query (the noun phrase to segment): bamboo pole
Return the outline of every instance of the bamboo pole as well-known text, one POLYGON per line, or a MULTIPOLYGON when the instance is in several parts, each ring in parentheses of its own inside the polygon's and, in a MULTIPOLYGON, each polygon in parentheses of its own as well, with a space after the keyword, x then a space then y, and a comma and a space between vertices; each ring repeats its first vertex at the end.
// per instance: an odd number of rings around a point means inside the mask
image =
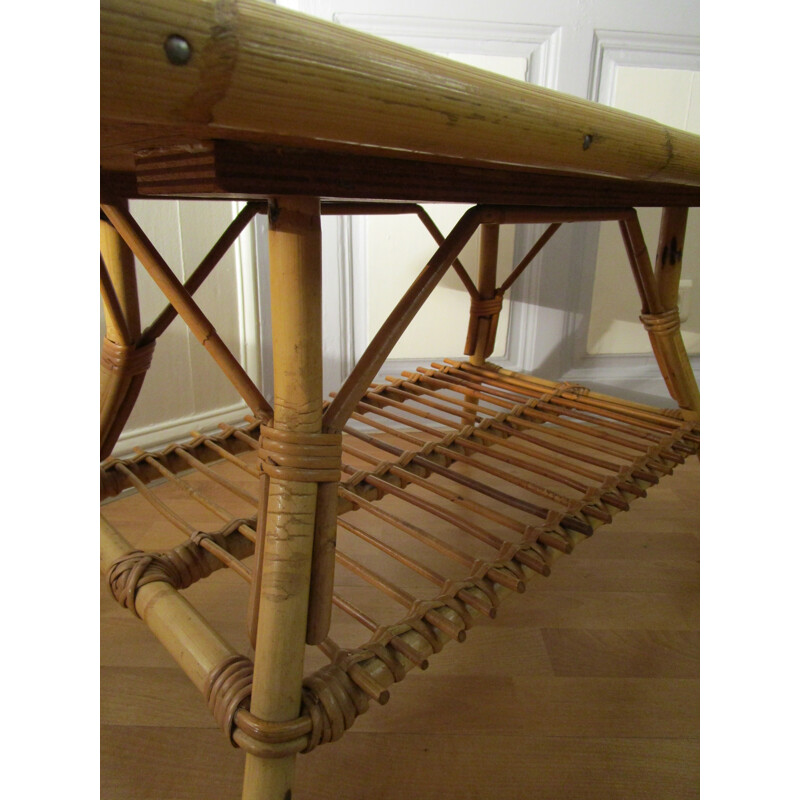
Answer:
MULTIPOLYGON (((106 331, 110 339, 121 344, 133 344, 140 331, 140 316, 134 258, 133 254, 122 238, 108 221, 101 218, 100 225, 100 250, 121 309, 125 325, 125 332, 115 329, 113 325, 106 331)), ((122 207, 127 208, 127 201, 120 201, 122 207)))
POLYGON ((254 413, 266 417, 272 417, 272 410, 268 403, 216 332, 208 319, 177 278, 127 210, 123 206, 101 205, 108 218, 170 302, 185 321, 196 338, 211 355, 254 413))
MULTIPOLYGON (((299 715, 317 492, 317 482, 263 477, 260 482, 261 500, 257 532, 262 549, 254 566, 253 594, 257 631, 255 650, 251 713, 262 719, 277 722, 292 720, 299 715)), ((269 234, 273 337, 275 406, 274 425, 276 430, 300 433, 320 433, 322 418, 321 269, 321 235, 318 198, 279 198, 271 222, 269 234)), ((294 771, 295 755, 265 760, 248 754, 245 765, 243 800, 284 800, 290 793, 294 771)))
MULTIPOLYGON (((238 467, 243 471, 247 473, 252 477, 258 478, 259 474, 258 470, 224 449, 215 442, 207 437, 204 437, 204 444, 222 457, 238 467)), ((203 435, 195 431, 191 431, 191 436, 200 437, 203 435)))
POLYGON ((678 303, 683 251, 688 215, 688 207, 665 207, 662 211, 661 224, 655 266, 655 276, 659 295, 665 308, 669 309, 677 307, 678 303))
MULTIPOLYGON (((417 205, 416 210, 417 216, 428 231, 438 246, 440 246, 444 243, 445 239, 432 219, 422 206, 417 205)), ((478 298, 478 291, 476 287, 459 258, 454 258, 452 265, 454 270, 472 298, 478 298)))
POLYGON ((654 273, 636 213, 620 221, 621 231, 630 263, 642 301, 642 321, 646 327, 657 362, 670 394, 681 407, 695 412, 699 411, 699 393, 680 332, 680 322, 675 302, 680 273, 680 263, 685 232, 685 209, 664 209, 659 237, 658 258, 670 262, 665 269, 662 265, 658 278, 654 273))
POLYGON ((132 342, 132 338, 129 332, 124 311, 118 297, 101 252, 100 261, 101 297, 104 305, 106 328, 106 337, 117 343, 123 344, 132 342))
POLYGON ((249 435, 245 431, 233 427, 225 423, 218 423, 218 427, 224 432, 230 432, 233 437, 244 443, 253 450, 259 449, 258 441, 249 435))
MULTIPOLYGON (((486 223, 481 226, 480 233, 479 265, 478 284, 479 300, 485 301, 494 299, 496 291, 496 279, 499 242, 499 224, 486 223)), ((493 350, 493 338, 491 328, 496 328, 497 322, 497 316, 492 314, 492 319, 481 317, 476 320, 471 320, 470 327, 475 326, 474 341, 468 343, 465 349, 470 352, 470 363, 482 365, 493 350)), ((469 414, 469 406, 467 402, 466 409, 469 414)))
POLYGON ((664 310, 660 300, 650 258, 638 218, 635 211, 619 221, 619 223, 630 265, 634 275, 640 295, 643 314, 657 314, 664 310))
MULTIPOLYGON (((206 680, 210 672, 225 659, 237 655, 236 651, 221 637, 177 590, 165 582, 156 581, 141 586, 136 595, 136 611, 156 637, 175 660, 198 689, 204 694, 206 680)), ((133 547, 101 515, 101 569, 106 574, 115 560, 133 551, 133 547)))
POLYGON ((328 482, 319 484, 317 492, 317 501, 314 525, 314 552, 312 561, 311 584, 311 593, 306 633, 306 644, 319 644, 326 638, 330 630, 331 612, 331 600, 334 584, 336 535, 338 506, 337 483, 328 482))
MULTIPOLYGON (((134 258, 132 253, 111 224, 101 218, 100 225, 101 287, 106 323, 106 339, 115 346, 133 347, 140 333, 140 315, 134 258)), ((144 374, 129 374, 105 367, 101 359, 100 427, 100 456, 102 460, 109 456, 129 416, 144 380, 144 374)))
POLYGON ((700 408, 699 391, 680 331, 680 321, 677 308, 688 209, 684 207, 667 207, 663 209, 656 262, 655 279, 662 305, 667 310, 674 310, 675 324, 664 330, 648 327, 649 337, 671 395, 681 407, 697 412, 700 408))

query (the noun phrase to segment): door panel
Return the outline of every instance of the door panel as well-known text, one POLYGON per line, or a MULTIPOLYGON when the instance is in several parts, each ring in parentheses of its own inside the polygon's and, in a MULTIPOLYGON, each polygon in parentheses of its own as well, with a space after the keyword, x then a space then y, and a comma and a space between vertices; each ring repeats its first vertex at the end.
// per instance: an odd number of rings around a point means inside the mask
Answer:
MULTIPOLYGON (((677 0, 668 4, 570 0, 498 0, 488 5, 477 0, 407 0, 402 6, 383 0, 283 0, 281 5, 425 50, 505 72, 510 66, 516 77, 585 98, 610 103, 618 82, 621 102, 627 103, 641 94, 637 85, 645 74, 627 69, 665 70, 650 81, 670 82, 670 70, 690 70, 689 96, 678 117, 696 120, 699 83, 699 1, 677 0)), ((624 312, 615 305, 592 314, 593 295, 609 295, 607 276, 596 269, 599 251, 605 259, 607 233, 596 223, 563 227, 511 291, 504 313, 505 329, 492 360, 514 369, 534 371, 547 378, 588 381, 626 396, 658 402, 670 402, 644 332, 638 329, 639 303, 627 263, 615 250, 613 289, 624 301, 624 312)), ((326 245, 324 266, 332 275, 324 302, 324 320, 336 323, 340 336, 326 338, 326 389, 335 390, 395 302, 434 247, 410 232, 416 220, 350 218, 335 224, 335 243, 326 245)), ((460 356, 466 330, 468 299, 454 275, 448 275, 431 300, 432 306, 421 313, 379 374, 395 374, 433 357, 460 356)), ((687 324, 689 352, 699 353, 699 261, 686 267, 691 313, 687 324)), ((511 248, 506 244, 502 271, 521 258, 544 227, 518 226, 511 248)), ((645 212, 645 227, 657 226, 657 212, 645 212)), ((700 222, 696 213, 690 223, 690 237, 700 222)), ((700 356, 691 359, 697 373, 700 356)), ((696 244, 687 243, 687 251, 696 250, 696 244)), ((433 215, 448 213, 434 207, 433 215)), ((474 258, 467 251, 465 264, 474 258)))

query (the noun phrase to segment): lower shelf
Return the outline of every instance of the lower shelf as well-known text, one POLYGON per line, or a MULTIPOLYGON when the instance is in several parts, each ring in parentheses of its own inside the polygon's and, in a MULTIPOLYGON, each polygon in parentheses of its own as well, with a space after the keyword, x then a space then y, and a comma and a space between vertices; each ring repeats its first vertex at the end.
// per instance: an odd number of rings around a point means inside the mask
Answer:
MULTIPOLYGON (((463 641, 477 617, 493 618, 503 597, 523 591, 534 578, 547 576, 555 559, 645 496, 648 489, 699 449, 699 422, 693 413, 653 408, 486 366, 448 361, 374 386, 364 397, 345 430, 339 500, 336 585, 331 636, 318 648, 309 648, 304 709, 294 726, 271 730, 247 713, 248 682, 252 669, 246 653, 223 660, 204 682, 208 701, 225 732, 236 743, 261 755, 306 750, 341 736, 373 699, 386 702, 389 688, 415 666, 421 667, 450 640, 463 641)), ((135 528, 137 504, 150 503, 161 513, 165 527, 136 536, 158 553, 149 563, 150 574, 181 589, 227 565, 248 581, 256 530, 258 425, 252 420, 156 453, 141 453, 131 460, 108 460, 101 467, 101 495, 115 499, 115 527, 126 537, 125 519, 135 528)), ((123 599, 136 558, 112 580, 123 599)))

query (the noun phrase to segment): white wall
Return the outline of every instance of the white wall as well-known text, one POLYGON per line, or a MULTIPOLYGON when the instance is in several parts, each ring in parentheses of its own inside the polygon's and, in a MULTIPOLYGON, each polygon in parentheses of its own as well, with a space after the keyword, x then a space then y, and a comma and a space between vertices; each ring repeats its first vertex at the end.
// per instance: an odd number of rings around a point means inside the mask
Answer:
MULTIPOLYGON (((436 244, 416 216, 396 217, 374 217, 366 221, 367 228, 368 336, 373 336, 436 249, 436 244)), ((470 305, 469 295, 455 272, 450 269, 389 355, 390 359, 423 361, 463 352, 470 305)), ((498 284, 510 274, 514 264, 514 226, 502 226, 498 252, 498 284)), ((438 227, 443 232, 450 231, 469 206, 457 204, 424 206, 438 227)), ((459 259, 473 280, 477 284, 479 248, 479 235, 476 231, 464 249, 459 259)), ((502 355, 506 350, 509 310, 507 304, 499 317, 495 348, 502 355)))
MULTIPOLYGON (((497 69, 485 59, 506 60, 520 79, 607 104, 634 105, 646 114, 671 114, 670 122, 682 128, 689 108, 669 102, 676 88, 666 85, 677 74, 689 79, 691 112, 696 117, 699 82, 699 2, 692 0, 659 3, 618 0, 497 0, 489 5, 481 0, 407 0, 401 6, 388 0, 281 0, 279 4, 409 45, 462 60, 484 59, 478 66, 497 69), (654 70, 644 98, 635 78, 654 70)), ((672 404, 638 319, 640 305, 621 245, 608 239, 617 234, 596 224, 563 226, 507 297, 500 336, 492 360, 510 368, 587 383, 636 399, 672 404), (592 312, 595 294, 611 301, 592 312), (598 252, 604 266, 597 268, 598 252)), ((434 248, 412 232, 417 220, 351 219, 328 223, 332 240, 326 245, 324 265, 330 286, 325 301, 326 330, 336 330, 341 349, 337 357, 333 336, 326 341, 326 390, 335 390, 403 290, 422 267, 434 248)), ((469 303, 455 275, 448 275, 378 374, 395 374, 432 358, 461 357, 469 303)), ((695 258, 699 217, 690 218, 684 277, 691 282, 687 342, 690 353, 699 353, 699 258, 695 258)), ((543 230, 543 226, 516 226, 510 257, 518 261, 543 230)), ((645 234, 657 235, 658 212, 643 211, 645 234)), ((511 263, 504 253, 500 267, 505 272, 511 263)), ((449 214, 440 208, 433 211, 442 218, 449 214)), ((699 356, 691 362, 699 372, 699 356)), ((467 251, 465 263, 475 258, 467 251)))
MULTIPOLYGON (((243 401, 181 319, 177 317, 159 339, 139 397, 113 454, 120 457, 136 446, 149 448, 189 436, 191 429, 205 429, 219 421, 239 421, 248 410, 243 401)), ((195 294, 195 298, 225 343, 256 382, 262 380, 254 261, 250 231, 246 230, 195 294)), ((140 200, 130 202, 130 211, 179 279, 184 282, 235 216, 237 209, 231 202, 140 200)), ((136 269, 143 329, 148 326, 167 304, 165 298, 137 260, 136 269)))

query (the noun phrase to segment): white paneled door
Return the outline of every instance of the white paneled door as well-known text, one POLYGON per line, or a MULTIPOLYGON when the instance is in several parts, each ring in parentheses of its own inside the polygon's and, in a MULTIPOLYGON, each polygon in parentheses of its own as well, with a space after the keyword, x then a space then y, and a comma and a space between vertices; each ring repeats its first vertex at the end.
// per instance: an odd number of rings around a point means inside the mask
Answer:
MULTIPOLYGON (((598 0, 589 4, 583 0, 406 0, 402 5, 388 0, 280 0, 277 4, 522 80, 650 116, 671 125, 697 131, 699 124, 699 0, 675 0, 669 3, 598 0)), ((513 369, 531 371, 548 378, 584 381, 626 396, 671 404, 638 319, 639 303, 624 253, 614 238, 614 229, 588 223, 563 226, 512 290, 501 320, 493 361, 513 369)), ((434 251, 435 245, 417 218, 351 217, 325 220, 324 268, 325 370, 326 392, 337 388, 393 306, 434 251)), ((394 374, 433 359, 462 356, 470 299, 455 275, 446 276, 378 374, 394 374)), ((681 294, 685 336, 696 374, 699 369, 699 211, 689 223, 681 294)), ((530 247, 545 226, 518 226, 503 231, 498 269, 501 279, 530 247)), ((426 208, 444 234, 449 231, 464 208, 428 204, 426 208)), ((658 230, 658 212, 641 212, 652 254, 658 230)), ((474 278, 477 270, 477 235, 460 259, 474 278)), ((266 252, 259 248, 260 267, 266 267, 266 252)))

